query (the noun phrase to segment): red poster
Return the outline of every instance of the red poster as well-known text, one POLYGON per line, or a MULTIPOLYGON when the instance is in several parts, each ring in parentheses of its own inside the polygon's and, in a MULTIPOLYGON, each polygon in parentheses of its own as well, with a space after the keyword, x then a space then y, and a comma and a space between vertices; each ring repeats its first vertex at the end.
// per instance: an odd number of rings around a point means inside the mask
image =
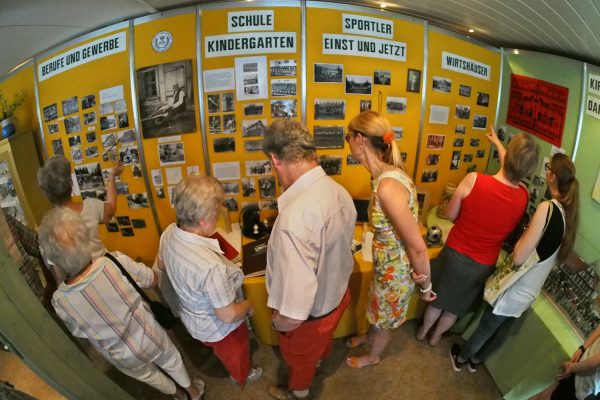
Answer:
POLYGON ((515 127, 535 135, 542 139, 559 147, 561 146, 569 92, 568 88, 556 85, 548 82, 514 74, 511 74, 511 81, 507 119, 507 123, 515 127))

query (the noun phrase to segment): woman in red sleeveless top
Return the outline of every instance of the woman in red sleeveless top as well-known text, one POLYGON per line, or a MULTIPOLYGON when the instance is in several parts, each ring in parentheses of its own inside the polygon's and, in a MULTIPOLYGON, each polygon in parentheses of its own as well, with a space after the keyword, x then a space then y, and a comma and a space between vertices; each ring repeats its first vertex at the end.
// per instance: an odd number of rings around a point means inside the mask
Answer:
POLYGON ((482 292, 486 279, 493 271, 503 241, 518 223, 525 211, 528 199, 527 189, 519 181, 534 172, 538 161, 538 147, 533 138, 525 133, 514 136, 506 151, 493 129, 485 135, 498 151, 501 170, 493 176, 476 173, 470 173, 461 181, 447 208, 447 217, 455 223, 439 256, 432 264, 432 281, 437 293, 437 299, 430 303, 425 313, 423 324, 418 330, 416 336, 418 340, 424 340, 433 325, 438 323, 428 341, 432 346, 436 345, 444 332, 451 328, 458 318, 478 304, 482 297, 482 292))

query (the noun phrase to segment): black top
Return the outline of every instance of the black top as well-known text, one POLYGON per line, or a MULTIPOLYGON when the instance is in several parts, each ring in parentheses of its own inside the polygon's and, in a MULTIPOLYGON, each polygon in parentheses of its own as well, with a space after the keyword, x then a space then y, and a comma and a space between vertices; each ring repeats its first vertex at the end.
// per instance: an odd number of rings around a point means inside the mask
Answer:
MULTIPOLYGON (((550 257, 559 247, 562 240, 565 227, 564 224, 560 209, 555 204, 550 202, 549 212, 552 207, 552 211, 548 225, 539 242, 536 249, 541 261, 543 261, 550 257)), ((546 219, 548 222, 548 215, 546 219)))

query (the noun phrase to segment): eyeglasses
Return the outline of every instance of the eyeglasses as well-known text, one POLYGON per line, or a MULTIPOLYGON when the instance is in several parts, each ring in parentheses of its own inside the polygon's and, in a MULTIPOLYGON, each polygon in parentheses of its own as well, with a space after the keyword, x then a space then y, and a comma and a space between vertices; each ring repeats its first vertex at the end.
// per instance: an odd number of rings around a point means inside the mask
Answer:
POLYGON ((352 131, 354 132, 349 132, 345 134, 345 141, 348 142, 350 141, 350 139, 358 135, 366 136, 361 132, 357 131, 352 131))
POLYGON ((551 168, 549 163, 545 163, 544 166, 544 167, 547 172, 548 170, 553 172, 552 168, 551 168))

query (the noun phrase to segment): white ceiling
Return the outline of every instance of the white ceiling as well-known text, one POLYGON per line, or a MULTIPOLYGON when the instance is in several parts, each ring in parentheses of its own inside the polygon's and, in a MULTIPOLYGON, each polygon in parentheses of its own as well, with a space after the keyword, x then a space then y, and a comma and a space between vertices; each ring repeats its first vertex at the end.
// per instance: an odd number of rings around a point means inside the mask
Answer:
MULTIPOLYGON (((378 7, 384 2, 388 10, 426 19, 433 25, 471 36, 498 47, 526 49, 561 55, 600 65, 600 0, 393 0, 389 1, 371 0, 345 2, 378 7), (471 35, 467 31, 470 27, 476 30, 471 35)), ((101 27, 133 17, 155 13, 166 9, 198 3, 180 0, 0 0, 0 77, 20 63, 67 40, 101 27)))

